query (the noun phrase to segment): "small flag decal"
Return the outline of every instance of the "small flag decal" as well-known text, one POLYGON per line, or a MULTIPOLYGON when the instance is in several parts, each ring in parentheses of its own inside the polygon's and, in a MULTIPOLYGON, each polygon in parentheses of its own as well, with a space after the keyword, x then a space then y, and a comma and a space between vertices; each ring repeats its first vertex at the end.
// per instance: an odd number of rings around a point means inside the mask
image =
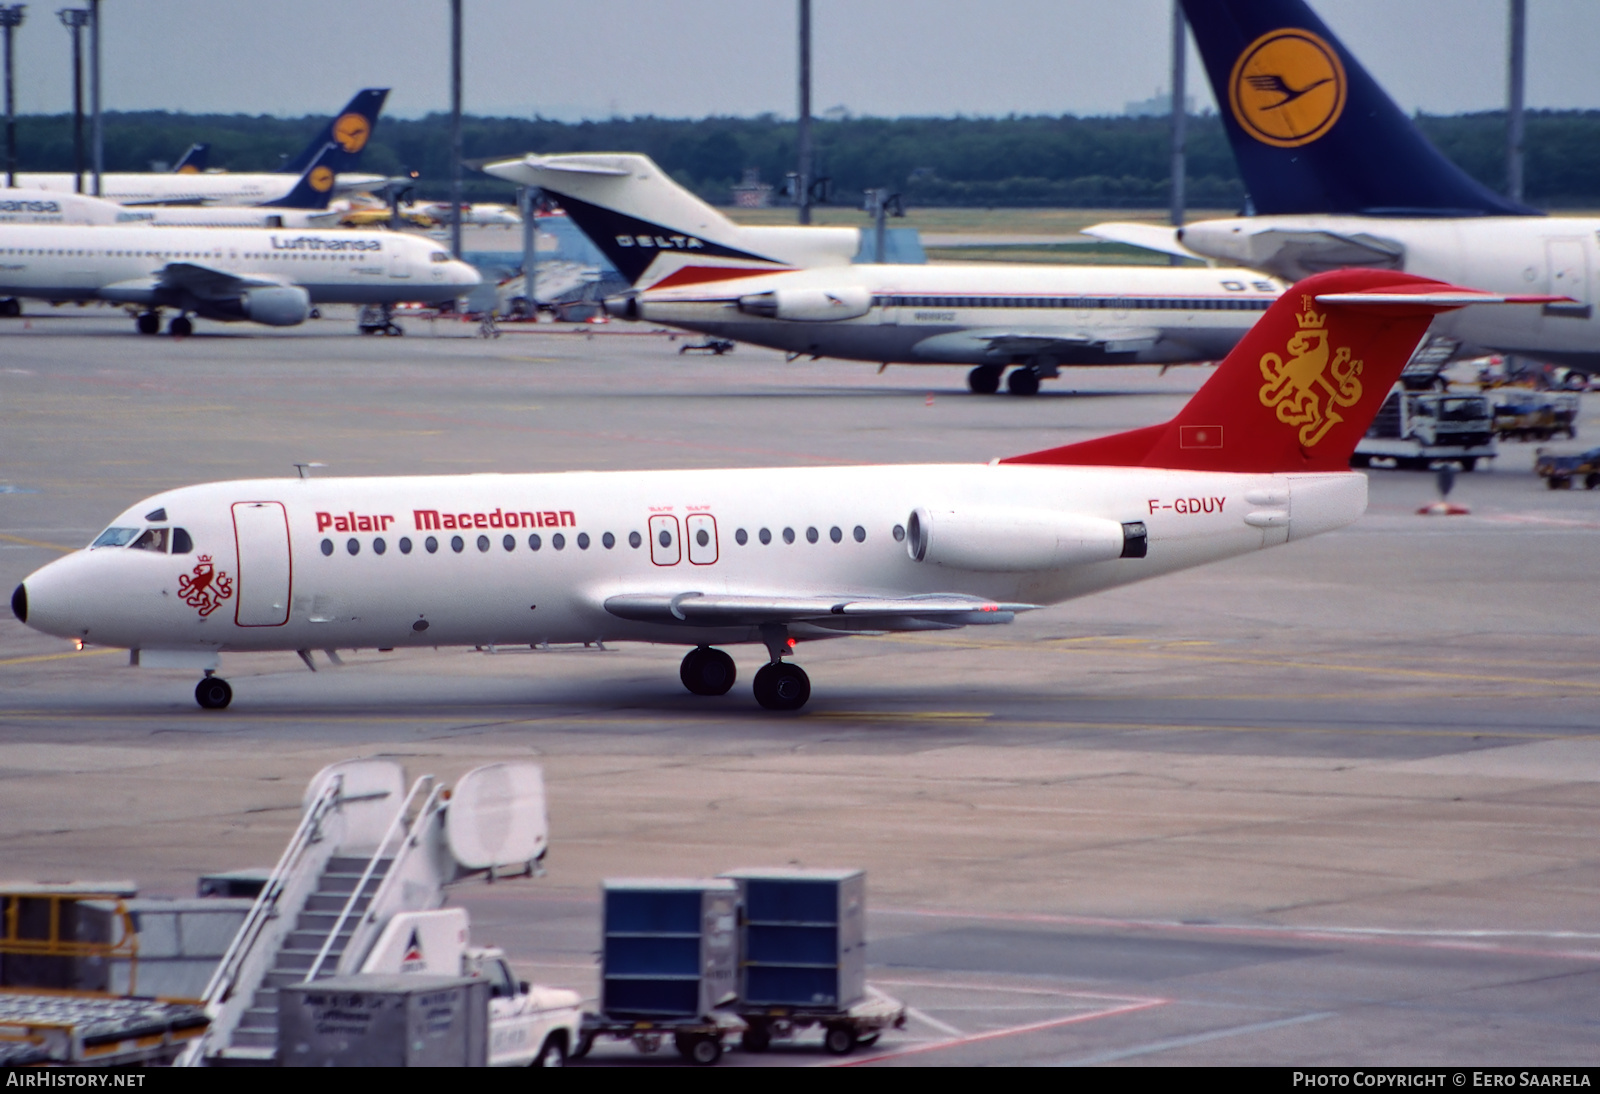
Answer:
POLYGON ((1179 449, 1221 449, 1223 445, 1223 428, 1219 425, 1198 425, 1194 426, 1179 426, 1179 449))

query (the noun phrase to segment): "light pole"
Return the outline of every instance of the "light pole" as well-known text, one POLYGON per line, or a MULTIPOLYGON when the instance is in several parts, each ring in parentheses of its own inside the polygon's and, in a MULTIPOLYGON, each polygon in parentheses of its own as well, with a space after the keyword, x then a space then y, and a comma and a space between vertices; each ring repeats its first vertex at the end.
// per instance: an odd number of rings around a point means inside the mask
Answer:
MULTIPOLYGON (((1176 228, 1184 224, 1186 193, 1186 75, 1187 27, 1183 10, 1178 0, 1173 1, 1171 72, 1171 191, 1170 222, 1176 228)), ((1183 260, 1175 255, 1170 257, 1169 264, 1178 266, 1183 260)))
POLYGON ((101 105, 101 73, 100 58, 101 0, 90 0, 90 73, 91 95, 94 196, 103 197, 104 144, 101 105))
POLYGON ((799 36, 799 79, 798 128, 797 133, 798 155, 796 190, 798 209, 798 222, 803 225, 811 224, 812 147, 811 141, 811 0, 798 0, 799 36))
POLYGON ((0 28, 3 28, 6 128, 6 170, 8 187, 15 187, 16 155, 13 79, 13 39, 15 29, 23 23, 25 5, 0 6, 0 28))
POLYGON ((60 9, 57 14, 63 24, 71 31, 73 60, 73 102, 74 118, 73 129, 74 149, 75 193, 83 193, 84 156, 83 141, 82 30, 90 21, 90 12, 86 9, 60 9))
POLYGON ((1515 201, 1521 202, 1524 196, 1523 155, 1524 133, 1524 99, 1526 32, 1526 0, 1510 0, 1507 113, 1507 194, 1515 201))
POLYGON ((461 113, 462 103, 462 15, 461 0, 451 0, 451 65, 452 97, 451 130, 451 251, 458 260, 462 253, 462 164, 463 146, 461 113))

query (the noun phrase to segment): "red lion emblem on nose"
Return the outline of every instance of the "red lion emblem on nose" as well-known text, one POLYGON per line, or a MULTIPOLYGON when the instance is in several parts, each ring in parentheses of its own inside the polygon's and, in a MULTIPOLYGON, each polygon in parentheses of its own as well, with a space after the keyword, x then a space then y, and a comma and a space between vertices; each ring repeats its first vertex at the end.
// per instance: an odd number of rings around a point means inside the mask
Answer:
POLYGON ((178 582, 178 593, 188 605, 197 609, 202 618, 210 615, 221 606, 221 602, 231 597, 233 582, 225 573, 215 571, 210 555, 201 555, 191 574, 180 575, 178 582))

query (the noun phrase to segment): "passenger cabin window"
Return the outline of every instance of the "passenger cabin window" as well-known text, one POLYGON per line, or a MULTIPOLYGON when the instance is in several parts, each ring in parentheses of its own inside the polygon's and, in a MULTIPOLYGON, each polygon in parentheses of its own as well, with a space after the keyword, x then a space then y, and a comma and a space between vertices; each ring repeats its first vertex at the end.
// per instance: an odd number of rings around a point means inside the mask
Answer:
POLYGON ((168 543, 168 528, 149 528, 129 545, 131 549, 148 550, 166 554, 168 543))

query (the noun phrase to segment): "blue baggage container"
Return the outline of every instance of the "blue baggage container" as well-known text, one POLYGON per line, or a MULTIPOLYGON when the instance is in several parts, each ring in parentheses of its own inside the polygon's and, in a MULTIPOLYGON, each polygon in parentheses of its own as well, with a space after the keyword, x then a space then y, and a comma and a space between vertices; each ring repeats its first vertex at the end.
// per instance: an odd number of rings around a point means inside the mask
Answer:
POLYGON ((616 879, 603 882, 602 1013, 609 1019, 671 1021, 698 1018, 731 999, 735 990, 737 885, 727 880, 616 879))
POLYGON ((741 893, 739 1006, 842 1011, 865 996, 864 873, 859 870, 742 869, 722 875, 737 882, 741 893))

